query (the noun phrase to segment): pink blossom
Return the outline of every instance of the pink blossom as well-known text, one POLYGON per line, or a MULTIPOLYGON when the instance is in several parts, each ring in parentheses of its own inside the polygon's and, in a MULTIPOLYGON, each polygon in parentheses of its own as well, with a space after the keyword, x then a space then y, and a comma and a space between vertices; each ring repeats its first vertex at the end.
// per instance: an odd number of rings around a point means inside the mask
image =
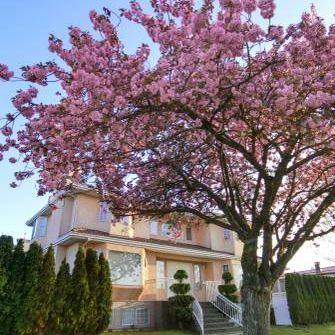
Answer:
POLYGON ((6 126, 2 128, 1 131, 4 136, 8 136, 12 135, 13 131, 11 127, 7 126, 6 126))
POLYGON ((274 0, 259 0, 258 5, 260 9, 262 17, 266 19, 269 19, 273 17, 276 6, 274 2, 274 0))
POLYGON ((0 64, 0 78, 6 81, 10 80, 13 76, 15 74, 11 71, 9 71, 8 66, 3 64, 0 64))
POLYGON ((90 114, 90 116, 91 120, 97 122, 101 122, 103 117, 101 113, 98 111, 92 111, 90 114))

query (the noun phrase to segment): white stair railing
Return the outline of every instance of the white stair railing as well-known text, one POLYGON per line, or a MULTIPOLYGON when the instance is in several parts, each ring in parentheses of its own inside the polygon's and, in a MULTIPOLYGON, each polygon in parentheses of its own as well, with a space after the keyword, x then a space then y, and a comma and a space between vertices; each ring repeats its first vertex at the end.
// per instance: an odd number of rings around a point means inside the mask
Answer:
POLYGON ((200 335, 204 335, 204 323, 202 307, 201 306, 197 299, 195 299, 192 305, 193 309, 193 314, 196 324, 196 325, 200 332, 200 335))
POLYGON ((236 324, 242 327, 242 310, 240 306, 232 302, 225 297, 221 294, 220 294, 218 290, 218 286, 221 282, 206 282, 206 300, 211 303, 224 314, 236 324))

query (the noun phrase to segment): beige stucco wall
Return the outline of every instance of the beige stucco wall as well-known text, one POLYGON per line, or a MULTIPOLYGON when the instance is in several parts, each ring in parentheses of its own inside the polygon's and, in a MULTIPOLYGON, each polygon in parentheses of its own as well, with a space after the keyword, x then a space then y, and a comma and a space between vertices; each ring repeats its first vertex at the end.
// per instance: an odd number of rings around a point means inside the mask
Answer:
POLYGON ((74 243, 66 248, 66 251, 65 256, 70 268, 70 271, 72 271, 74 266, 74 262, 75 260, 76 254, 80 246, 80 244, 78 243, 74 243))
POLYGON ((61 224, 60 228, 59 233, 60 236, 65 234, 66 233, 71 230, 72 219, 73 215, 74 202, 74 198, 69 196, 63 199, 63 206, 61 216, 61 224))
POLYGON ((235 245, 234 240, 234 234, 230 234, 231 239, 224 239, 224 228, 218 226, 210 223, 209 228, 211 244, 211 248, 214 250, 226 252, 230 253, 234 253, 234 249, 235 245))

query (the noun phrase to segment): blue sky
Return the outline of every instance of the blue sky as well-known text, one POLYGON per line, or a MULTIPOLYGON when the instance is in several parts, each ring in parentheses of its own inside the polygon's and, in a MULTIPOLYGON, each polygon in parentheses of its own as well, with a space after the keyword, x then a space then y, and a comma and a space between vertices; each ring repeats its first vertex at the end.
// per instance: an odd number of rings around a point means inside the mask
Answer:
MULTIPOLYGON (((52 33, 62 39, 67 40, 67 27, 71 25, 79 26, 86 30, 92 30, 88 16, 89 9, 95 8, 99 12, 104 6, 115 10, 128 4, 126 0, 59 0, 55 1, 35 0, 31 1, 13 0, 0 0, 0 63, 5 63, 13 70, 17 71, 21 66, 51 59, 55 56, 47 51, 49 33, 52 33)), ((30 236, 30 229, 25 226, 25 221, 31 217, 34 213, 46 203, 48 197, 37 197, 34 180, 25 181, 18 189, 12 189, 8 186, 17 167, 3 161, 0 165, 0 233, 10 234, 16 237, 30 236)), ((290 1, 286 0, 277 0, 277 13, 275 22, 284 25, 298 21, 301 13, 309 8, 311 3, 314 2, 320 15, 325 18, 328 24, 334 22, 335 0, 317 0, 313 1, 301 0, 290 1)), ((123 42, 129 51, 133 50, 142 42, 149 42, 143 31, 137 26, 124 22, 120 25, 120 35, 123 42)), ((22 83, 0 83, 0 117, 12 110, 10 99, 18 88, 22 87, 22 83)), ((44 89, 41 98, 45 101, 51 101, 53 97, 52 89, 44 89)), ((144 7, 149 0, 140 0, 144 7)))

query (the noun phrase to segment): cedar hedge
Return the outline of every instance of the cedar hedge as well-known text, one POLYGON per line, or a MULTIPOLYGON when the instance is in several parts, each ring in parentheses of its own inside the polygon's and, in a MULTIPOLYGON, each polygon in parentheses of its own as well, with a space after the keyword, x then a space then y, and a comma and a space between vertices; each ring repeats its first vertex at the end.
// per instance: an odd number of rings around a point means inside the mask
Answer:
POLYGON ((56 277, 54 258, 54 252, 51 245, 44 255, 41 246, 36 243, 32 243, 28 251, 24 252, 23 241, 19 240, 15 248, 12 237, 3 235, 0 238, 0 335, 95 335, 99 334, 108 327, 111 310, 111 293, 112 288, 108 262, 101 253, 99 260, 94 250, 88 249, 86 253, 80 248, 77 254, 73 271, 70 273, 69 266, 64 259, 56 277))
POLYGON ((326 277, 314 275, 309 275, 287 274, 285 280, 286 292, 291 319, 293 323, 298 325, 321 324, 335 321, 335 277, 326 277))

